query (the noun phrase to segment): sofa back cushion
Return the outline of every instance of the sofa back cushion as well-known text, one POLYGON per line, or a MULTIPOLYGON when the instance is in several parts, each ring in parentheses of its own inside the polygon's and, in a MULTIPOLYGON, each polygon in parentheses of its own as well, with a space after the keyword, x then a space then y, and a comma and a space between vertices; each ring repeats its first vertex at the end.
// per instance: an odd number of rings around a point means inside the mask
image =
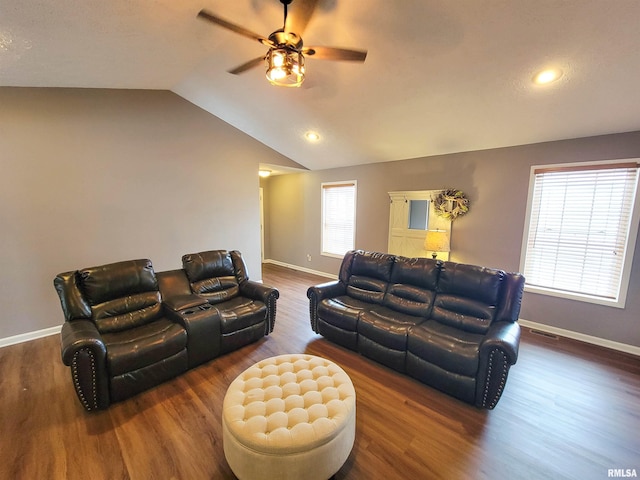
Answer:
POLYGON ((441 262, 430 258, 414 258, 396 257, 392 270, 389 287, 384 297, 383 304, 396 311, 420 317, 430 317, 440 270, 441 262))
POLYGON ((239 285, 234 266, 232 257, 228 251, 224 250, 216 250, 185 255, 182 257, 183 267, 189 280, 192 292, 203 296, 212 304, 219 303, 235 297, 239 295, 239 285))
POLYGON ((352 257, 350 272, 349 276, 346 280, 346 290, 348 295, 357 299, 373 303, 382 303, 388 285, 391 277, 391 272, 395 257, 391 255, 379 253, 358 251, 352 257))
POLYGON ((82 269, 77 272, 77 283, 89 305, 92 313, 92 317, 98 329, 102 333, 117 332, 146 324, 160 317, 162 313, 161 300, 156 277, 151 261, 147 259, 142 259, 114 263, 101 266, 82 269))
POLYGON ((484 334, 489 328, 496 315, 503 281, 505 276, 505 271, 472 265, 458 264, 451 262, 444 262, 442 265, 431 318, 443 324, 449 325, 470 332, 484 334))

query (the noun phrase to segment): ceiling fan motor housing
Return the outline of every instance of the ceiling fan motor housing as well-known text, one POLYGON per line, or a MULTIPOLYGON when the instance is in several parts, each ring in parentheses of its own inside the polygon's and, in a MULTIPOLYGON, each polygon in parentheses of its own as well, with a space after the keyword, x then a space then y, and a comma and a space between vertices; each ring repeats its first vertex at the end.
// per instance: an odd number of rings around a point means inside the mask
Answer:
POLYGON ((303 45, 303 41, 301 37, 297 34, 293 32, 286 32, 282 29, 281 29, 274 32, 269 36, 269 40, 279 47, 283 47, 286 46, 291 47, 296 50, 300 50, 303 45))

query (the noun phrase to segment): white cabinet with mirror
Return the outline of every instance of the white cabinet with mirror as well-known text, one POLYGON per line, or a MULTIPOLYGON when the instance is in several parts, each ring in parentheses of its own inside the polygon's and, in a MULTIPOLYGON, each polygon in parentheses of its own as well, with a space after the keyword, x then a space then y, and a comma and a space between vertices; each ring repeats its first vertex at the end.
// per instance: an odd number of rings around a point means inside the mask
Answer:
MULTIPOLYGON (((390 253, 407 257, 432 257, 432 252, 425 250, 424 244, 427 230, 444 230, 451 232, 451 221, 439 216, 435 212, 432 200, 442 190, 425 190, 423 191, 403 191, 389 192, 390 204, 388 251, 390 253)), ((438 259, 448 260, 449 252, 438 253, 438 259)))

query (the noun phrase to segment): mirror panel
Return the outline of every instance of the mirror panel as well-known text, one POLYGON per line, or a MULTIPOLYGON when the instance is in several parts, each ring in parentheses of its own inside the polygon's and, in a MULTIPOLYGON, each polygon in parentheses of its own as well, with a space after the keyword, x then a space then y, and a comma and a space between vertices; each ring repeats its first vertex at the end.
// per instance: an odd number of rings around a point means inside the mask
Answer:
POLYGON ((427 230, 429 222, 429 200, 409 200, 409 223, 408 228, 412 230, 427 230))

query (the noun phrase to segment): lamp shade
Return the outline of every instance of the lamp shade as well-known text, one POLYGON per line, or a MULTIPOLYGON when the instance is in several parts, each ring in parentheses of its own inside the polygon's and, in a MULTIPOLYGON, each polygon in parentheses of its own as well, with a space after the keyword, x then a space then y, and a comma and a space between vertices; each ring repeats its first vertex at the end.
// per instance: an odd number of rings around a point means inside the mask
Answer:
POLYGON ((270 49, 266 57, 266 76, 270 83, 277 86, 296 87, 300 86, 304 80, 304 74, 305 70, 304 63, 304 57, 301 52, 287 45, 282 45, 270 49))
POLYGON ((424 246, 425 250, 433 252, 450 252, 450 236, 448 231, 444 230, 427 230, 424 246))

